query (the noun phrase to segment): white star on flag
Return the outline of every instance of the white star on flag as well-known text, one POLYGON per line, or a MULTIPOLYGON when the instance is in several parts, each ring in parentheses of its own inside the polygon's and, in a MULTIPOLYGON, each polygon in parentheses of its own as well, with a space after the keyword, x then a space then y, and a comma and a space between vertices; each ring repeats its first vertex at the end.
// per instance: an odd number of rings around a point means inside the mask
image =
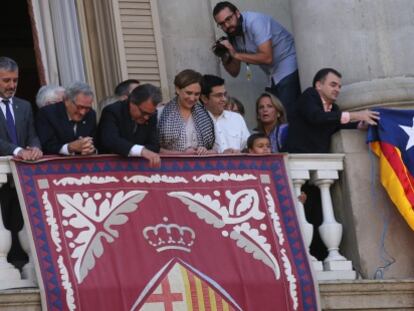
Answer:
POLYGON ((406 133, 409 137, 406 148, 406 151, 413 146, 414 146, 414 117, 413 119, 413 123, 412 127, 399 125, 406 133))

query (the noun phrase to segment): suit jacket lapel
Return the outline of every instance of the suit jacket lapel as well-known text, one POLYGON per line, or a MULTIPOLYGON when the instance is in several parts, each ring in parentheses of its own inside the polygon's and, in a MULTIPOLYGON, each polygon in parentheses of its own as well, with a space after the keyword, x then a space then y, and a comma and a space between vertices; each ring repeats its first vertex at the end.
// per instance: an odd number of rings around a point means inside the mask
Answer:
POLYGON ((3 112, 1 110, 0 113, 0 120, 2 128, 2 129, 6 134, 9 141, 11 141, 11 136, 8 130, 7 123, 6 119, 3 112))
POLYGON ((13 99, 13 106, 12 104, 14 115, 15 125, 18 142, 19 145, 24 145, 24 135, 23 137, 24 124, 25 120, 24 119, 24 114, 22 110, 24 108, 19 104, 19 100, 13 99))
POLYGON ((88 119, 85 117, 84 119, 77 123, 77 128, 76 132, 78 137, 80 136, 84 137, 89 136, 91 135, 89 133, 85 133, 87 132, 86 130, 88 127, 88 123, 86 119, 88 119))
POLYGON ((68 136, 71 141, 75 140, 76 139, 74 131, 74 125, 70 122, 69 117, 67 113, 66 108, 64 102, 62 104, 58 103, 54 105, 58 105, 58 115, 59 115, 58 119, 61 120, 62 120, 62 126, 66 128, 67 129, 63 129, 62 133, 67 133, 68 136))
POLYGON ((90 112, 87 112, 84 117, 81 121, 77 123, 77 132, 76 130, 77 135, 76 135, 77 137, 81 136, 84 137, 91 136, 90 130, 91 132, 92 122, 90 116, 90 112))
POLYGON ((126 133, 129 140, 130 140, 134 137, 135 133, 134 134, 134 129, 136 125, 135 121, 133 121, 130 115, 129 110, 129 105, 127 102, 123 105, 122 106, 122 110, 123 120, 125 120, 125 124, 127 133, 126 133))

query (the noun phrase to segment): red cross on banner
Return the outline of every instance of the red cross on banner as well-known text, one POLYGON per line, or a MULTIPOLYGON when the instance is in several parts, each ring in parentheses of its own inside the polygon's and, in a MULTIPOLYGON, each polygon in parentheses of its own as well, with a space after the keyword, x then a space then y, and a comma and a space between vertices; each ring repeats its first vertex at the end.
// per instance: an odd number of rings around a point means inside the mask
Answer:
POLYGON ((240 156, 206 157, 165 157, 161 169, 153 170, 144 159, 97 156, 74 158, 50 158, 38 163, 12 162, 12 169, 33 251, 42 292, 42 310, 55 311, 93 310, 108 311, 116 310, 145 311, 163 310, 168 311, 274 311, 314 311, 318 309, 314 283, 298 223, 283 154, 258 157, 240 156))
POLYGON ((165 278, 161 283, 162 294, 153 293, 151 296, 150 295, 146 302, 149 303, 157 303, 162 302, 164 305, 164 310, 167 311, 173 311, 173 303, 176 301, 183 301, 183 295, 180 293, 172 293, 171 291, 170 284, 168 278, 165 278))

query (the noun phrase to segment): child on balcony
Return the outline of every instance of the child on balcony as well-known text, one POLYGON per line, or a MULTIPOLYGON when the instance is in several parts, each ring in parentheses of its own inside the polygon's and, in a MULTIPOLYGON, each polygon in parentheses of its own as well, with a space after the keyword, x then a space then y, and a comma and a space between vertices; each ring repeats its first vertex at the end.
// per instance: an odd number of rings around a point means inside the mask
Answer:
MULTIPOLYGON (((247 141, 247 150, 249 154, 269 154, 271 153, 271 149, 270 140, 264 133, 255 133, 251 135, 250 135, 247 141)), ((306 194, 302 191, 300 195, 298 197, 299 203, 300 201, 303 205, 304 204, 307 198, 306 194)))

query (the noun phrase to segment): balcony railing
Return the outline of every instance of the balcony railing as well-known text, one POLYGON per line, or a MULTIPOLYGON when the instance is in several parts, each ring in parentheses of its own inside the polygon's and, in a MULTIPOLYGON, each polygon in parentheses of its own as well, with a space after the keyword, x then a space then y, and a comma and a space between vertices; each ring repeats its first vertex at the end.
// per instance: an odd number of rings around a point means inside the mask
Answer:
MULTIPOLYGON (((337 222, 335 217, 330 190, 331 185, 339 178, 339 172, 343 170, 343 163, 344 155, 340 154, 290 154, 288 157, 288 166, 293 186, 293 190, 296 194, 295 198, 300 194, 302 185, 308 181, 319 187, 321 193, 321 197, 323 217, 323 224, 318 228, 314 228, 306 219, 303 205, 298 200, 296 203, 296 210, 301 227, 305 244, 309 247, 312 240, 314 230, 318 230, 324 243, 328 250, 328 255, 323 262, 319 261, 314 257, 310 256, 315 272, 316 270, 318 280, 356 279, 356 273, 352 269, 352 263, 341 254, 339 247, 342 237, 343 226, 337 222)), ((23 248, 29 256, 29 262, 23 268, 22 273, 7 261, 7 255, 11 246, 11 233, 4 227, 2 217, 0 212, 0 289, 36 286, 36 277, 27 234, 24 227, 19 234, 19 240, 23 248)), ((6 183, 12 177, 9 162, 11 157, 0 157, 0 187, 6 183)))
POLYGON ((340 253, 339 246, 342 239, 343 227, 335 218, 330 189, 331 185, 339 178, 339 172, 343 170, 343 166, 344 154, 290 154, 288 164, 296 198, 300 194, 302 185, 308 181, 312 184, 317 186, 320 190, 322 207, 323 221, 319 228, 315 228, 306 220, 304 208, 303 204, 297 200, 296 205, 297 216, 301 226, 304 242, 309 249, 313 236, 314 230, 319 230, 319 233, 328 251, 328 256, 324 259, 323 263, 319 261, 314 257, 310 255, 313 266, 319 280, 352 279, 356 279, 356 272, 352 270, 352 262, 348 260, 340 253))

